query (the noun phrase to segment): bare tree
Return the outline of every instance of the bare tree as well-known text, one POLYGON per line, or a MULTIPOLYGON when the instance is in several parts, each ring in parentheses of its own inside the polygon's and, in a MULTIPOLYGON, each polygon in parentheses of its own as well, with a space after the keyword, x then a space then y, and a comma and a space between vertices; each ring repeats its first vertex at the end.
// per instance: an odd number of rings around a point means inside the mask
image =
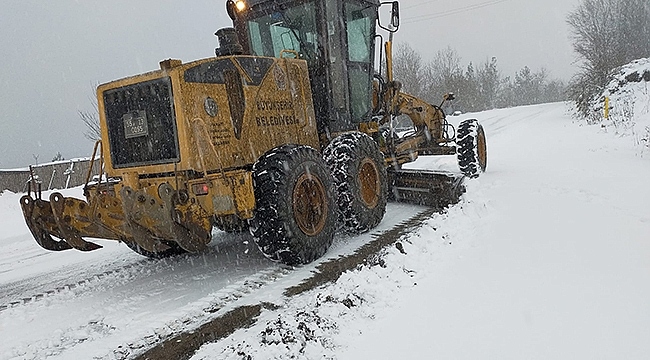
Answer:
POLYGON ((569 90, 569 95, 576 103, 579 111, 584 115, 588 115, 590 102, 595 95, 599 94, 607 83, 612 70, 636 59, 650 56, 650 2, 646 0, 583 0, 581 4, 572 12, 568 16, 567 21, 572 30, 572 36, 574 50, 582 60, 580 72, 573 78, 569 90))
POLYGON ((396 49, 393 64, 394 77, 402 83, 404 91, 417 97, 424 98, 424 90, 426 86, 426 70, 421 55, 414 50, 408 43, 398 43, 396 49))
MULTIPOLYGON (((460 64, 462 60, 455 50, 448 46, 448 47, 437 52, 432 61, 428 62, 426 66, 427 82, 425 89, 428 96, 424 99, 434 104, 440 103, 444 95, 448 93, 462 94, 464 87, 464 80, 463 71, 460 64)), ((453 103, 447 103, 445 111, 450 112, 462 104, 457 100, 453 103)))
POLYGON ((94 142, 101 139, 101 133, 100 129, 98 113, 99 113, 98 108, 97 99, 94 94, 96 86, 93 86, 93 96, 89 98, 89 102, 90 101, 93 107, 93 111, 78 111, 80 118, 86 127, 86 132, 84 132, 84 136, 88 139, 94 142))
POLYGON ((98 116, 96 112, 78 111, 79 116, 84 123, 86 127, 86 132, 84 132, 84 136, 89 140, 96 141, 100 139, 101 135, 98 116))
POLYGON ((405 91, 433 104, 439 103, 442 99, 444 94, 450 92, 458 92, 462 86, 463 73, 460 64, 460 58, 455 50, 450 47, 438 52, 432 61, 425 63, 419 53, 413 49, 406 43, 400 43, 397 47, 394 60, 394 68, 395 78, 403 84, 405 91))

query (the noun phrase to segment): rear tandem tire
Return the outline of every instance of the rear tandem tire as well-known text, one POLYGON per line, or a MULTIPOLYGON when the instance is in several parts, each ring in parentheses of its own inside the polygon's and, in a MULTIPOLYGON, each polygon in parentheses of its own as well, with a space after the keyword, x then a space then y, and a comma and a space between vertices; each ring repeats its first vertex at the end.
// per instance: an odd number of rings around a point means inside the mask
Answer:
POLYGON ((476 178, 487 169, 487 149, 485 133, 482 127, 476 119, 469 119, 461 122, 458 127, 456 143, 457 147, 457 156, 459 168, 464 175, 471 178, 476 178))
POLYGON ((377 226, 381 221, 385 213, 388 189, 386 168, 384 164, 384 158, 376 142, 366 134, 358 132, 353 132, 341 135, 334 139, 325 149, 323 153, 326 162, 330 168, 337 192, 337 199, 339 220, 345 227, 346 231, 353 233, 363 233, 377 226))
POLYGON ((316 150, 307 146, 283 145, 268 152, 260 158, 253 168, 254 191, 257 205, 254 216, 249 222, 251 233, 262 253, 272 260, 282 262, 289 265, 308 264, 325 254, 332 242, 336 225, 336 213, 332 183, 327 165, 316 150))

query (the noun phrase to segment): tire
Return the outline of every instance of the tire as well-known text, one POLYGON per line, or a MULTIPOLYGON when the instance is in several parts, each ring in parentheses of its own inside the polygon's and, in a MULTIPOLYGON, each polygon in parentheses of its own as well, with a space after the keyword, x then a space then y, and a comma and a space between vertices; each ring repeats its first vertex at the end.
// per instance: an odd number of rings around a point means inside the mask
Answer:
POLYGON ((169 241, 162 241, 171 248, 160 252, 151 252, 146 250, 139 246, 136 242, 125 240, 124 239, 124 243, 133 251, 143 256, 154 259, 162 259, 186 253, 188 253, 175 242, 169 241))
POLYGON ((352 233, 360 233, 365 232, 377 226, 383 218, 386 208, 388 186, 386 168, 384 164, 384 158, 376 142, 367 135, 359 132, 354 132, 341 135, 334 139, 324 150, 324 158, 330 169, 336 190, 339 222, 343 224, 346 231, 352 233))
POLYGON ((456 139, 458 164, 461 171, 464 175, 471 178, 476 178, 487 169, 487 149, 485 133, 482 127, 476 119, 469 119, 461 122, 458 127, 457 137, 456 139))
POLYGON ((229 233, 239 233, 249 230, 248 221, 240 219, 237 215, 225 215, 227 216, 215 217, 213 224, 220 230, 229 233))
POLYGON ((328 168, 318 152, 309 146, 284 145, 270 151, 259 159, 253 168, 253 176, 256 205, 254 216, 249 222, 250 231, 262 253, 272 260, 291 265, 308 264, 325 254, 332 242, 336 225, 335 197, 328 168))

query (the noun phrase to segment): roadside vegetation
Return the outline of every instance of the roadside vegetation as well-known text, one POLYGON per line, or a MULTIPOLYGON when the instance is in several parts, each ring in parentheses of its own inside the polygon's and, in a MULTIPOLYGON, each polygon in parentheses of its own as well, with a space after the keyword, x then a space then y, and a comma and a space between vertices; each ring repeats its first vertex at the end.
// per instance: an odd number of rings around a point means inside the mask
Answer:
POLYGON ((438 51, 432 60, 427 62, 407 43, 399 43, 396 49, 394 61, 395 78, 403 84, 405 91, 434 104, 439 103, 445 93, 454 92, 456 98, 450 108, 444 108, 447 113, 455 111, 471 112, 568 100, 566 94, 566 85, 562 80, 552 79, 547 69, 533 70, 526 65, 512 76, 506 76, 499 70, 497 58, 493 57, 476 65, 472 61, 464 68, 457 52, 451 47, 438 51))
POLYGON ((608 84, 619 72, 619 68, 637 59, 650 57, 650 2, 646 0, 583 0, 581 4, 567 16, 567 21, 570 26, 574 50, 578 54, 580 61, 580 70, 571 81, 568 88, 568 95, 575 103, 580 116, 588 119, 592 117, 594 98, 600 97, 608 84))

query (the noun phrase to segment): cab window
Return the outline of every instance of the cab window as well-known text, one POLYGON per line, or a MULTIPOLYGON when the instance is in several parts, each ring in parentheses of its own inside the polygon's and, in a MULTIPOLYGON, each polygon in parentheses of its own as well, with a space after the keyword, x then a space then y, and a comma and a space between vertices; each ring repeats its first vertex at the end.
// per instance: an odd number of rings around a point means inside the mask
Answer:
POLYGON ((300 58, 304 59, 311 63, 316 63, 319 56, 317 30, 315 16, 315 6, 313 2, 309 2, 271 13, 248 21, 248 28, 252 54, 260 56, 279 57, 282 50, 291 50, 297 52, 300 58))

